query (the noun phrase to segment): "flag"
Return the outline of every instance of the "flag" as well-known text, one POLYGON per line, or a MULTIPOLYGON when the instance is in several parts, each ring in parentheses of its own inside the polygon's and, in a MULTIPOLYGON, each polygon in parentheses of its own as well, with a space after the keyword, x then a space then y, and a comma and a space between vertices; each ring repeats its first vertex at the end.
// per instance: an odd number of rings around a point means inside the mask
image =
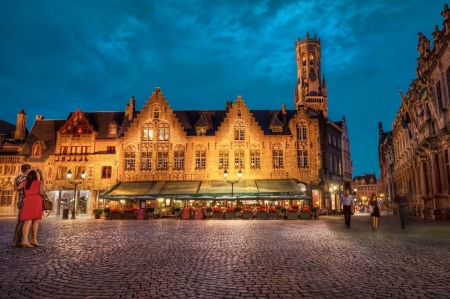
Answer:
POLYGON ((429 99, 428 92, 426 87, 426 83, 422 76, 419 76, 418 82, 419 98, 420 99, 425 103, 428 103, 429 99))
POLYGON ((399 87, 400 98, 401 96, 402 102, 402 106, 404 111, 406 115, 406 119, 405 121, 409 122, 407 123, 413 122, 411 123, 415 123, 414 115, 411 112, 407 104, 406 100, 401 91, 399 87))
POLYGON ((403 114, 401 114, 402 124, 402 126, 403 128, 408 130, 408 133, 409 139, 412 139, 412 134, 410 129, 403 114))

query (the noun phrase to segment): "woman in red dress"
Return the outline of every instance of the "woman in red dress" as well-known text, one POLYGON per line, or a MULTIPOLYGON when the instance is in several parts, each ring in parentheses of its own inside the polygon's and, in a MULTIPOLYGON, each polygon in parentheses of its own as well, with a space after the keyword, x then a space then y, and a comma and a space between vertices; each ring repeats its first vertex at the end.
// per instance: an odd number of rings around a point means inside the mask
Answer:
POLYGON ((27 247, 40 246, 37 240, 37 235, 38 231, 39 221, 42 217, 42 197, 44 193, 43 181, 38 180, 38 171, 41 178, 43 177, 40 169, 35 171, 30 171, 27 176, 26 180, 21 187, 25 188, 25 195, 26 195, 20 218, 21 221, 24 221, 22 246, 27 247), (29 230, 32 222, 32 238, 30 242, 28 240, 29 230))

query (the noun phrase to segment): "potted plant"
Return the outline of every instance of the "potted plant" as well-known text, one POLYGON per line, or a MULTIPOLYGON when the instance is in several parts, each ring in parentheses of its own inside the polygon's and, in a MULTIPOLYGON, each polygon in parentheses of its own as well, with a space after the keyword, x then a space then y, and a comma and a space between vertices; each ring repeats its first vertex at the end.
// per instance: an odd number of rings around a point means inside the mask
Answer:
POLYGON ((215 206, 214 208, 213 206, 213 211, 212 218, 215 219, 223 219, 223 212, 221 207, 215 206))
POLYGON ((113 220, 117 220, 122 219, 122 214, 120 210, 118 209, 111 209, 109 215, 109 219, 113 220))
POLYGON ((146 213, 147 219, 151 219, 153 218, 153 214, 155 209, 154 207, 147 207, 146 209, 146 213))
POLYGON ((311 218, 311 209, 309 207, 306 207, 302 208, 299 214, 300 214, 300 219, 303 220, 310 220, 311 218))
POLYGON ((205 210, 207 219, 211 219, 213 209, 211 207, 207 207, 205 210))
POLYGON ((286 216, 288 220, 292 220, 299 219, 298 209, 296 207, 292 206, 290 206, 292 207, 288 209, 286 213, 286 216))
POLYGON ((175 215, 175 219, 178 220, 180 218, 181 208, 179 207, 175 207, 174 210, 175 215))
POLYGON ((239 218, 240 214, 241 214, 242 208, 240 207, 235 207, 234 210, 236 219, 239 218))
POLYGON ((282 219, 286 219, 286 213, 287 209, 283 207, 279 209, 281 216, 282 219))
POLYGON ((228 207, 225 212, 225 219, 234 219, 235 217, 235 212, 233 207, 228 207))
POLYGON ((100 219, 102 212, 103 214, 103 209, 99 208, 95 208, 97 209, 93 209, 93 212, 95 216, 95 219, 100 219))
POLYGON ((137 209, 133 208, 126 208, 125 210, 124 208, 123 215, 122 214, 123 218, 123 219, 134 220, 136 215, 135 215, 137 211, 137 209))
POLYGON ((319 210, 317 206, 313 206, 311 209, 312 216, 317 220, 319 220, 319 210))
POLYGON ((242 219, 252 219, 254 218, 254 214, 252 210, 249 208, 244 208, 242 212, 242 219))
POLYGON ((267 216, 268 219, 278 219, 279 217, 279 211, 274 207, 272 207, 268 209, 267 216))
POLYGON ((267 213, 268 214, 265 209, 266 208, 260 207, 257 212, 256 215, 256 219, 268 219, 267 213))
POLYGON ((103 211, 105 215, 105 219, 108 219, 109 218, 110 210, 112 210, 108 207, 105 207, 103 211))

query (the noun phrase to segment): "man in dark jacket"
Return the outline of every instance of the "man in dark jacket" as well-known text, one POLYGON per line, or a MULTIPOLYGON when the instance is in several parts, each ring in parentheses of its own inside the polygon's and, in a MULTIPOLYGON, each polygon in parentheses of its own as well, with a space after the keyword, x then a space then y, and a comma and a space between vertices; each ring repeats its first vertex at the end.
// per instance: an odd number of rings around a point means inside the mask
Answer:
MULTIPOLYGON (((22 240, 22 234, 23 224, 24 222, 20 220, 21 211, 25 200, 25 188, 21 188, 23 189, 17 191, 18 220, 15 227, 14 232, 13 246, 17 246, 15 247, 21 246, 22 240)), ((15 178, 14 183, 14 187, 17 187, 23 183, 26 179, 26 177, 31 167, 29 164, 23 164, 21 167, 21 174, 15 178)))

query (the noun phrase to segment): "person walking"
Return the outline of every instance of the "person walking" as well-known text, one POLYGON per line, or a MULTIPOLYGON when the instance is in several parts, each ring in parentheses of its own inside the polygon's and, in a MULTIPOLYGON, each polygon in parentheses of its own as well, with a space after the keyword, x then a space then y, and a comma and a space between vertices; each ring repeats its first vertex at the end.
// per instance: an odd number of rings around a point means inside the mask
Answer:
POLYGON ((400 190, 394 201, 397 202, 398 206, 399 213, 401 221, 401 228, 403 229, 407 228, 405 227, 407 212, 407 205, 409 200, 408 199, 403 190, 400 190))
POLYGON ((349 192, 349 189, 346 189, 344 193, 344 194, 341 195, 340 200, 340 206, 343 211, 345 220, 345 224, 346 224, 348 228, 350 228, 352 211, 355 204, 353 197, 349 192))
MULTIPOLYGON (((24 222, 20 220, 21 213, 25 198, 25 193, 23 188, 19 189, 21 190, 17 190, 17 199, 18 215, 17 222, 14 229, 13 246, 17 247, 21 246, 23 225, 24 222)), ((22 185, 25 180, 28 173, 31 167, 29 164, 23 164, 21 167, 21 174, 17 176, 14 180, 14 187, 16 188, 22 185)))
POLYGON ((380 215, 380 208, 378 202, 377 197, 375 193, 372 193, 369 201, 371 213, 372 223, 372 228, 376 229, 378 225, 378 219, 380 215))
POLYGON ((20 218, 21 221, 24 221, 23 230, 22 243, 22 247, 29 247, 40 246, 37 240, 38 229, 39 225, 39 221, 42 217, 42 197, 44 194, 44 184, 43 180, 38 180, 38 172, 41 179, 43 179, 42 171, 38 170, 28 172, 25 183, 24 181, 22 187, 26 195, 25 201, 22 210, 20 218), (28 238, 29 230, 32 224, 32 238, 30 242, 28 238))

